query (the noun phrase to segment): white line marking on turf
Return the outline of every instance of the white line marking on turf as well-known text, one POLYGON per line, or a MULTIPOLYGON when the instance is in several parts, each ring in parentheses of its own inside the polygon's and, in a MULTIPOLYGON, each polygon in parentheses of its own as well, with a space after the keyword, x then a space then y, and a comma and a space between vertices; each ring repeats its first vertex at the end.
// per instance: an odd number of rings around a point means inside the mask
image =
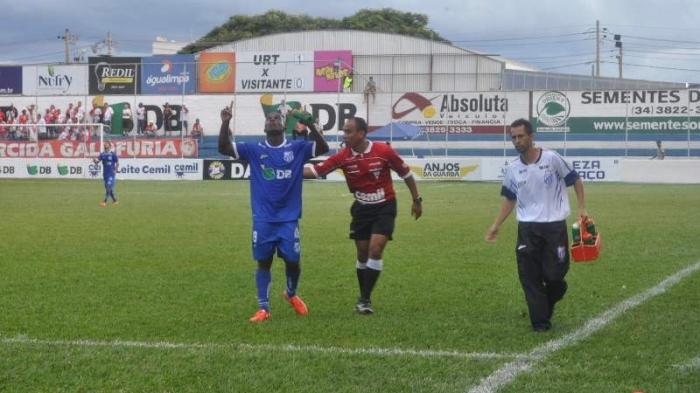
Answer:
POLYGON ((526 356, 516 358, 511 362, 506 364, 481 381, 479 385, 469 389, 469 393, 494 393, 504 386, 512 382, 517 376, 528 372, 539 362, 543 360, 549 355, 555 352, 578 343, 604 327, 623 314, 652 298, 662 294, 685 278, 700 269, 700 260, 668 277, 654 287, 625 300, 588 321, 585 325, 575 331, 557 339, 551 340, 535 348, 526 356))
POLYGON ((0 343, 6 344, 50 345, 57 346, 94 347, 125 348, 181 349, 233 349, 250 352, 305 352, 356 355, 401 356, 432 358, 457 358, 478 360, 499 359, 512 359, 524 356, 525 355, 515 353, 469 352, 386 348, 371 347, 367 348, 355 348, 327 347, 312 345, 301 345, 289 344, 285 345, 232 343, 198 343, 152 342, 130 341, 120 340, 106 341, 81 339, 77 340, 45 340, 30 338, 23 336, 19 336, 12 338, 0 337, 0 343))
POLYGON ((688 371, 686 370, 699 369, 700 367, 700 356, 693 359, 692 359, 685 363, 676 365, 673 367, 683 370, 688 371))

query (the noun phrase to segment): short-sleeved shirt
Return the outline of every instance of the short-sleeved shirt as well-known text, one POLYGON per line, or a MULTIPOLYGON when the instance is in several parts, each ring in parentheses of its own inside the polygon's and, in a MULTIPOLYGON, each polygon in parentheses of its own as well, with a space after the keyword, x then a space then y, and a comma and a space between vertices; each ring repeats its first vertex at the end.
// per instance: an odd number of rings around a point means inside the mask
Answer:
POLYGON ((267 141, 255 144, 251 143, 233 143, 235 158, 248 161, 250 170, 251 205, 253 214, 253 221, 270 222, 284 222, 297 220, 301 217, 302 207, 302 195, 303 167, 305 162, 314 157, 315 151, 315 142, 299 141, 289 141, 285 139, 280 146, 270 146, 267 141))
POLYGON ((570 212, 568 197, 566 187, 573 185, 578 178, 578 174, 557 152, 546 149, 540 149, 540 157, 533 163, 527 164, 519 157, 509 162, 501 189, 501 195, 511 200, 517 200, 517 221, 522 222, 555 222, 565 220, 570 212))
POLYGON ((113 151, 108 152, 101 152, 99 155, 98 160, 101 161, 103 170, 103 178, 106 179, 115 176, 116 168, 118 161, 118 155, 113 151))
POLYGON ((313 166, 312 170, 317 177, 324 176, 339 168, 343 171, 350 191, 358 202, 364 204, 376 204, 394 200, 395 196, 390 170, 394 170, 400 177, 404 179, 413 175, 409 167, 393 149, 387 144, 370 142, 364 153, 359 153, 348 147, 344 148, 334 155, 322 162, 313 166))

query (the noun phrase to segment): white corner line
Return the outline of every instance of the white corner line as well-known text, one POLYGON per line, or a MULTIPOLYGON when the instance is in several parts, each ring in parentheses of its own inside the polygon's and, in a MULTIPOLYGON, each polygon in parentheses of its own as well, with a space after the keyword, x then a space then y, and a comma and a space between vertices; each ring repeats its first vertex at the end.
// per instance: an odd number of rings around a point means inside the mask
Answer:
POLYGON ((652 298, 662 294, 685 278, 691 275, 700 269, 700 260, 669 276, 655 286, 625 300, 588 321, 580 328, 560 338, 551 340, 534 348, 527 356, 518 357, 503 366, 485 378, 481 380, 479 385, 469 389, 468 393, 494 393, 511 382, 520 375, 528 372, 539 362, 545 359, 548 355, 576 344, 590 336, 612 322, 626 312, 638 306, 652 298))
POLYGON ((526 355, 516 353, 466 352, 443 350, 427 350, 371 347, 363 348, 345 348, 341 347, 309 345, 285 344, 276 345, 272 344, 222 343, 181 343, 161 341, 153 342, 118 340, 107 341, 83 339, 71 340, 46 340, 26 337, 21 335, 14 337, 0 337, 0 343, 5 344, 41 345, 58 346, 91 347, 126 348, 169 349, 231 349, 246 352, 292 352, 321 353, 351 355, 368 355, 394 357, 455 358, 477 360, 502 359, 516 359, 526 355))
POLYGON ((674 368, 675 368, 685 371, 696 369, 700 369, 700 356, 697 357, 692 359, 684 363, 675 365, 674 364, 674 368))

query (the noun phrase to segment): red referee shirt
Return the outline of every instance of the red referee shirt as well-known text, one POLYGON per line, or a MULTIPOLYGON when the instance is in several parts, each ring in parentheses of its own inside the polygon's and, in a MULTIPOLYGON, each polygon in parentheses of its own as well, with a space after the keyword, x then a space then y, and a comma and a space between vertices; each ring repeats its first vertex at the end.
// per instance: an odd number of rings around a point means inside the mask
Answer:
POLYGON ((413 175, 410 169, 396 152, 388 144, 370 142, 364 153, 358 153, 347 147, 322 162, 310 167, 317 177, 324 176, 339 168, 343 171, 350 191, 354 194, 355 199, 362 204, 376 204, 396 199, 391 176, 390 169, 394 170, 403 179, 413 175))

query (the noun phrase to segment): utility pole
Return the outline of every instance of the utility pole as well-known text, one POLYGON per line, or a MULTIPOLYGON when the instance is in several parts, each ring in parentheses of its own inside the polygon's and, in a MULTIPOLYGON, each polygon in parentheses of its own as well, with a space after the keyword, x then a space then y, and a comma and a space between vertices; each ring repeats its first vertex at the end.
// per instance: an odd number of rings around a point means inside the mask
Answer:
POLYGON ((599 77, 600 75, 600 25, 599 20, 596 20, 596 75, 594 76, 599 77))
POLYGON ((58 39, 64 40, 65 64, 70 64, 71 62, 70 50, 70 46, 77 41, 78 37, 70 32, 68 28, 66 28, 63 36, 57 36, 58 39))
POLYGON ((106 37, 105 43, 107 47, 107 54, 108 56, 112 56, 113 42, 111 32, 108 32, 107 35, 107 39, 106 37))
POLYGON ((617 34, 614 35, 615 45, 618 49, 619 47, 619 54, 617 57, 618 59, 619 77, 621 80, 623 77, 623 45, 621 39, 621 35, 617 34))

